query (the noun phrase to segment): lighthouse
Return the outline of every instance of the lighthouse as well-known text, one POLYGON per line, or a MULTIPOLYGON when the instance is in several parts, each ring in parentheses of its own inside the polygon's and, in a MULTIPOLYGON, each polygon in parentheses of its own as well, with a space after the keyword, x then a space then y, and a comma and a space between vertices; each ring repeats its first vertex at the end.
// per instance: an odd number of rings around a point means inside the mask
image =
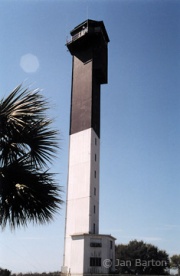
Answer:
POLYGON ((98 274, 100 273, 107 274, 114 270, 115 250, 115 238, 109 235, 99 233, 99 189, 100 145, 100 116, 101 84, 107 84, 108 54, 108 46, 109 38, 106 30, 103 21, 86 20, 71 31, 71 39, 66 45, 72 57, 72 75, 71 96, 70 129, 69 156, 66 209, 64 247, 64 251, 62 271, 63 275, 75 275, 98 274))

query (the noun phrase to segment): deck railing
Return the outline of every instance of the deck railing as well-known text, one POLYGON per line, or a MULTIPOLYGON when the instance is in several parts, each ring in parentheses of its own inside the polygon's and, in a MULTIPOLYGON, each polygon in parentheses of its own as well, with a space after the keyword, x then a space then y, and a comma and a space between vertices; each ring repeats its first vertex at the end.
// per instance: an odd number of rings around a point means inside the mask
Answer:
POLYGON ((67 40, 67 44, 73 42, 79 38, 83 36, 88 32, 88 28, 86 26, 86 28, 76 34, 72 36, 70 40, 67 40))

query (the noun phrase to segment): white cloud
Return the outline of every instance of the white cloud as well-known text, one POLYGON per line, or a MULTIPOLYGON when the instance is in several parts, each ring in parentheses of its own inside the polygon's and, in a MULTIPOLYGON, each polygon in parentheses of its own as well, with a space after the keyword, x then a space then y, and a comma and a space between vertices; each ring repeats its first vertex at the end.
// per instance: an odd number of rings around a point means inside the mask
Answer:
POLYGON ((148 237, 141 237, 135 239, 146 241, 145 242, 159 241, 162 240, 160 237, 150 237, 146 236, 148 237))
POLYGON ((26 237, 21 237, 18 239, 23 240, 42 240, 46 238, 44 237, 39 237, 33 236, 35 237, 31 236, 24 236, 26 237))
POLYGON ((135 240, 139 241, 150 242, 161 241, 162 239, 161 237, 145 236, 121 236, 121 239, 125 239, 129 241, 135 240))
POLYGON ((39 67, 39 61, 37 57, 37 56, 34 55, 30 53, 23 55, 20 60, 20 65, 23 70, 27 73, 33 73, 37 71, 39 67))
POLYGON ((180 228, 180 225, 176 224, 163 224, 156 227, 157 230, 170 230, 170 231, 175 229, 180 228))

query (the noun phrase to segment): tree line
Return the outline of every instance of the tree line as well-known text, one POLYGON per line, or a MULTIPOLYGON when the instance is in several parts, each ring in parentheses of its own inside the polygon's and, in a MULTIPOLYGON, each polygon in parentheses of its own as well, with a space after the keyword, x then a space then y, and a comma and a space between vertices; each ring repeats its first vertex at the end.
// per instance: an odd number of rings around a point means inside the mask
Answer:
POLYGON ((116 262, 115 264, 116 272, 122 274, 148 275, 166 275, 170 274, 170 269, 176 269, 180 276, 180 255, 174 255, 170 258, 165 250, 161 250, 157 247, 151 244, 146 243, 142 241, 134 240, 125 245, 124 244, 120 244, 116 246, 116 262))
POLYGON ((45 273, 47 272, 40 273, 34 272, 36 273, 30 273, 32 272, 26 273, 20 273, 14 274, 16 273, 11 273, 11 271, 7 269, 4 269, 0 268, 0 276, 59 276, 62 274, 58 271, 52 272, 45 273))

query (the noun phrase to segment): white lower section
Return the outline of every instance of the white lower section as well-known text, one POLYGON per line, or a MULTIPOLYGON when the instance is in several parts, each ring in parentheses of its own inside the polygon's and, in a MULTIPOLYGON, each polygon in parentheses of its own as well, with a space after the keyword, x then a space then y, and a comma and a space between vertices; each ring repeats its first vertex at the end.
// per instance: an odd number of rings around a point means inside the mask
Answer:
POLYGON ((68 186, 67 196, 66 231, 66 237, 76 234, 83 233, 94 233, 94 224, 95 226, 95 233, 98 233, 99 227, 99 139, 95 133, 93 129, 88 129, 77 133, 70 136, 69 161, 68 186))
POLYGON ((76 133, 70 136, 69 159, 68 186, 66 208, 66 221, 65 236, 64 259, 62 270, 63 273, 70 275, 94 273, 92 274, 100 273, 108 274, 111 267, 107 268, 102 262, 106 259, 114 259, 114 238, 108 235, 99 235, 99 166, 100 144, 100 140, 92 128, 76 133), (112 248, 110 247, 112 243, 112 248))

